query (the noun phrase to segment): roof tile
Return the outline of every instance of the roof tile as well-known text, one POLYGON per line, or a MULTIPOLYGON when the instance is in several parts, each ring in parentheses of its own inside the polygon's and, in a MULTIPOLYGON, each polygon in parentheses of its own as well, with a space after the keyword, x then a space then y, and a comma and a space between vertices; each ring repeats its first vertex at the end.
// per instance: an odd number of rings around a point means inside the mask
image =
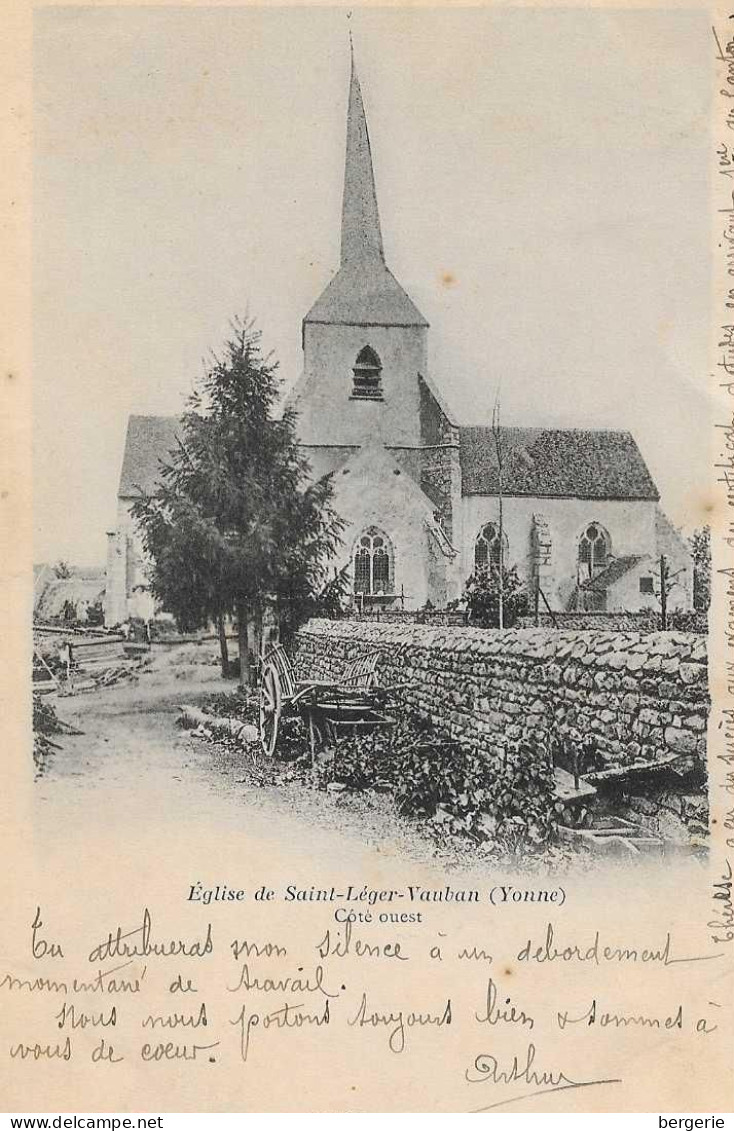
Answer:
MULTIPOLYGON (((595 499, 632 499, 659 500, 659 495, 634 438, 627 431, 541 429, 537 428, 501 428, 500 447, 503 465, 502 486, 504 494, 538 497, 573 497, 595 499)), ((463 495, 497 494, 499 490, 499 474, 495 439, 491 427, 461 427, 460 444, 463 495)))
POLYGON ((339 270, 304 319, 304 323, 318 323, 359 325, 428 326, 426 320, 394 277, 382 260, 375 256, 348 263, 339 270))
POLYGON ((162 463, 176 446, 176 436, 181 423, 178 417, 131 415, 129 419, 118 495, 122 498, 138 497, 141 493, 150 494, 155 488, 162 463))

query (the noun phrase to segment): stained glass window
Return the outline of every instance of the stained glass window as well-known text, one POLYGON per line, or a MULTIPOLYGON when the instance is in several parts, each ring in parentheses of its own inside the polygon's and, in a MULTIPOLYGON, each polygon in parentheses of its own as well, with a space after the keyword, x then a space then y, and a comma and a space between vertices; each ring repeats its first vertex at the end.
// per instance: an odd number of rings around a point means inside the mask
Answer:
POLYGON ((354 552, 354 593, 367 595, 388 594, 392 593, 392 549, 389 541, 385 535, 375 527, 370 527, 358 538, 354 552))
POLYGON ((607 565, 610 554, 610 540, 606 531, 597 523, 593 521, 584 531, 579 542, 579 563, 582 568, 582 572, 590 577, 597 573, 607 565))
POLYGON ((506 566, 508 545, 506 536, 503 532, 502 543, 500 539, 499 525, 494 523, 488 523, 480 530, 475 543, 475 569, 485 569, 490 566, 500 566, 501 559, 506 566))

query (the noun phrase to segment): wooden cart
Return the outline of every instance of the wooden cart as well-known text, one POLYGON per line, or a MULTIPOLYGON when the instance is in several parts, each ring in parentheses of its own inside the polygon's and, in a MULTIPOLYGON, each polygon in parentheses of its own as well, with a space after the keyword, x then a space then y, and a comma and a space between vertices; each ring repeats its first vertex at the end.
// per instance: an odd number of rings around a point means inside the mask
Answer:
POLYGON ((394 725, 394 721, 384 710, 392 689, 380 686, 377 669, 380 652, 372 653, 351 663, 340 681, 298 680, 287 654, 281 645, 264 656, 259 699, 259 727, 261 746, 266 755, 272 756, 276 750, 282 719, 299 715, 307 724, 312 755, 325 744, 337 741, 340 732, 368 731, 394 725))

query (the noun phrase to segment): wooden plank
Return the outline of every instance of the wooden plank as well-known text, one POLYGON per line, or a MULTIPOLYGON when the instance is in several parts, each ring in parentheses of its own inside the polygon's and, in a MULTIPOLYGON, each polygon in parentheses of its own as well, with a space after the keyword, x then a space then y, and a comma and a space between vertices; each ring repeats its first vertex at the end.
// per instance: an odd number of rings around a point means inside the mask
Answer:
POLYGON ((667 767, 676 762, 694 757, 690 754, 680 753, 672 753, 657 760, 599 771, 594 771, 583 775, 584 780, 588 782, 601 782, 611 780, 622 780, 628 777, 646 773, 667 767))
POLYGON ((58 688, 59 682, 39 650, 34 650, 34 657, 37 658, 46 670, 50 678, 53 682, 55 688, 58 688))
POLYGON ((373 687, 377 681, 377 664, 381 654, 376 651, 357 659, 346 665, 342 682, 343 687, 357 687, 367 689, 373 687))
POLYGON ((561 767, 555 766, 554 770, 555 786, 555 796, 562 801, 573 801, 588 800, 598 795, 595 787, 583 779, 580 779, 578 788, 575 787, 573 775, 568 772, 561 767))
POLYGON ((601 855, 632 856, 639 855, 637 848, 628 840, 619 836, 612 836, 604 838, 596 837, 592 829, 576 829, 565 826, 559 826, 559 836, 566 841, 574 841, 583 843, 592 851, 601 855))

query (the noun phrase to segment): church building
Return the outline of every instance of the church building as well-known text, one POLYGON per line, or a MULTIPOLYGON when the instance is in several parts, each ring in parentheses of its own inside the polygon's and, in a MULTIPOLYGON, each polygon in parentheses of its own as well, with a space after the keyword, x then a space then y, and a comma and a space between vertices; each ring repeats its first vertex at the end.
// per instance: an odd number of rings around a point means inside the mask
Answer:
MULTIPOLYGON (((386 265, 367 122, 353 58, 349 94, 339 270, 302 320, 303 371, 287 399, 298 413, 298 433, 315 477, 333 475, 334 506, 346 522, 341 566, 347 563, 355 602, 374 606, 441 607, 461 597, 466 580, 475 568, 501 562, 515 567, 542 610, 610 611, 658 608, 659 557, 663 554, 676 578, 668 607, 691 608, 692 566, 686 544, 659 507, 659 494, 633 436, 625 431, 462 425, 455 420, 428 368, 428 322, 386 265)), ((118 623, 148 607, 139 541, 129 513, 138 490, 152 490, 159 462, 173 446, 176 419, 138 416, 130 418, 119 494, 117 529, 108 535, 107 624, 118 623)))

